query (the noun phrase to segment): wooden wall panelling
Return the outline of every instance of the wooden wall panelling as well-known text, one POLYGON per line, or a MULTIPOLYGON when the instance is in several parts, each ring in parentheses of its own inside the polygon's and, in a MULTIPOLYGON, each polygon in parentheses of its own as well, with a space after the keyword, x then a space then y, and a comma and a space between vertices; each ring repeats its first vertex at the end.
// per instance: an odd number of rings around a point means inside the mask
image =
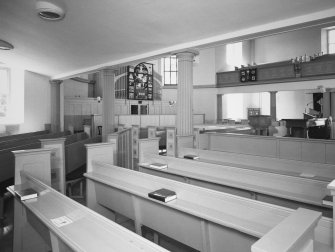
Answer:
POLYGON ((167 127, 166 130, 166 135, 167 133, 166 140, 166 144, 167 156, 176 156, 177 147, 176 144, 176 128, 174 127, 167 127))
POLYGON ((326 163, 326 146, 324 143, 310 142, 302 142, 301 147, 301 160, 303 161, 319 163, 326 163))
POLYGON ((301 142, 297 141, 291 141, 279 140, 280 144, 279 145, 279 156, 277 157, 284 159, 297 160, 301 160, 301 142))
POLYGON ((334 156, 335 150, 335 145, 333 144, 327 143, 326 146, 326 163, 331 164, 335 164, 335 154, 334 156))

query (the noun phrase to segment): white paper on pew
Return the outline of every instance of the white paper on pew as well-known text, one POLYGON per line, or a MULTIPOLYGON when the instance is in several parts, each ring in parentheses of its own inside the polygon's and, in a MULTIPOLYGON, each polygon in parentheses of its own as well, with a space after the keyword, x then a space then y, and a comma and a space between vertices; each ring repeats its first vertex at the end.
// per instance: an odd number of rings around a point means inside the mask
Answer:
POLYGON ((60 227, 73 223, 73 221, 66 216, 61 216, 61 217, 53 219, 51 219, 51 221, 56 227, 60 227))
POLYGON ((307 173, 301 173, 300 176, 303 177, 310 178, 315 177, 315 174, 307 173))

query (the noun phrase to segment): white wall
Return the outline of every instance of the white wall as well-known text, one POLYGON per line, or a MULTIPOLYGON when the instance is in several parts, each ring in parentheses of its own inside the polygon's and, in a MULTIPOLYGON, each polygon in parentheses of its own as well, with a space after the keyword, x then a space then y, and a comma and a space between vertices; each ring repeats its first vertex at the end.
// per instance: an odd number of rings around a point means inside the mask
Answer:
POLYGON ((289 32, 271 36, 255 39, 255 61, 257 64, 264 63, 287 60, 297 57, 306 55, 311 56, 317 53, 321 52, 321 29, 318 27, 313 27, 315 28, 304 29, 292 32, 289 32))
POLYGON ((63 84, 64 86, 64 96, 67 97, 83 98, 87 98, 88 96, 88 84, 68 79, 69 80, 64 80, 63 84))
POLYGON ((270 96, 269 92, 262 92, 260 93, 237 93, 227 94, 223 95, 223 111, 222 109, 223 117, 221 118, 225 119, 230 118, 234 120, 246 119, 248 118, 247 111, 248 108, 261 108, 261 115, 270 115, 270 96))
POLYGON ((313 100, 312 95, 313 94, 306 94, 305 91, 300 90, 298 91, 282 91, 277 93, 277 120, 286 119, 302 119, 303 117, 303 113, 307 108, 307 104, 313 100))
POLYGON ((19 133, 31 132, 35 131, 44 130, 46 124, 51 122, 51 88, 48 77, 31 72, 25 70, 24 83, 24 123, 20 125, 19 133))
POLYGON ((193 84, 196 85, 215 85, 216 81, 215 62, 215 50, 216 49, 212 48, 211 49, 207 49, 203 50, 200 51, 198 56, 198 62, 193 63, 193 84))

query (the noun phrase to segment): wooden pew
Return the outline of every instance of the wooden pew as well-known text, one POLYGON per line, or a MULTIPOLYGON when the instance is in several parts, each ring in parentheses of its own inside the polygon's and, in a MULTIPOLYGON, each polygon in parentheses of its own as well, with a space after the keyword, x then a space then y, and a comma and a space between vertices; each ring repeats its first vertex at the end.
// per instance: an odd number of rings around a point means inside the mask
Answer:
POLYGON ((2 136, 0 138, 0 144, 7 141, 16 139, 20 139, 29 137, 33 136, 40 135, 48 134, 50 132, 47 130, 42 130, 44 131, 40 131, 25 133, 12 135, 2 136))
MULTIPOLYGON (((318 221, 321 215, 309 210, 294 210, 260 202, 175 181, 118 167, 108 163, 93 160, 88 167, 85 175, 87 179, 87 184, 94 189, 87 197, 88 204, 92 206, 99 206, 106 211, 121 213, 135 221, 136 232, 141 235, 141 225, 146 226, 200 251, 212 252, 221 251, 237 252, 250 251, 250 247, 261 237, 266 237, 270 230, 274 230, 283 220, 289 224, 284 227, 279 227, 284 234, 293 229, 298 232, 292 244, 292 236, 280 240, 281 246, 289 249, 281 251, 309 251, 302 249, 314 241, 315 251, 332 251, 332 219, 323 217, 318 221), (177 195, 177 199, 167 203, 161 202, 148 197, 148 193, 161 188, 165 188, 175 191, 177 195), (315 234, 315 239, 310 234, 316 223, 315 234), (294 250, 299 245, 298 250, 294 250)), ((273 237, 270 232, 269 236, 274 245, 280 237, 273 237)), ((278 251, 269 249, 262 252, 278 251)))
POLYGON ((196 148, 203 149, 251 155, 284 159, 289 160, 295 160, 307 162, 331 164, 335 164, 335 140, 311 139, 284 137, 258 136, 252 135, 246 135, 219 133, 203 133, 205 134, 200 134, 196 137, 197 141, 195 145, 196 148))
POLYGON ((267 172, 205 162, 196 162, 192 160, 164 156, 148 153, 144 153, 139 166, 139 170, 143 172, 175 180, 237 195, 283 206, 295 209, 299 207, 303 207, 320 211, 326 216, 331 216, 332 210, 330 206, 324 205, 322 203, 323 198, 331 193, 326 189, 329 182, 301 177, 297 177, 267 172), (150 163, 159 163, 168 164, 168 168, 159 170, 150 167, 150 163))
POLYGON ((178 150, 178 157, 182 158, 186 155, 191 154, 198 156, 197 161, 221 164, 223 165, 234 166, 241 168, 257 170, 271 172, 285 175, 296 176, 311 178, 331 182, 335 177, 335 165, 331 164, 317 163, 283 159, 242 154, 220 151, 206 150, 191 148, 187 148, 180 147, 178 150))
MULTIPOLYGON (((32 165, 28 170, 26 165, 24 171, 16 171, 17 176, 15 179, 17 185, 22 184, 22 188, 34 188, 39 194, 38 198, 24 201, 15 198, 14 205, 15 216, 14 241, 14 252, 28 251, 41 252, 53 250, 53 252, 76 251, 81 252, 110 251, 114 252, 127 251, 141 252, 146 251, 152 252, 156 251, 165 252, 166 250, 142 238, 109 220, 80 204, 59 193, 50 187, 50 183, 44 183, 42 179, 38 179, 40 170, 35 170, 32 165)), ((15 195, 14 186, 7 189, 15 195)), ((46 166, 43 173, 48 170, 46 166)))

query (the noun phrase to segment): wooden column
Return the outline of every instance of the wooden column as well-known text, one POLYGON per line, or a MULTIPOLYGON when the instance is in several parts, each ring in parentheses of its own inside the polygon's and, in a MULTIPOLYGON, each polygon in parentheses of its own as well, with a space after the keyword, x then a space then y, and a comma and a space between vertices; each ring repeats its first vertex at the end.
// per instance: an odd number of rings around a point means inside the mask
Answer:
POLYGON ((276 121, 277 120, 276 113, 276 97, 277 91, 271 91, 269 92, 270 94, 270 113, 272 120, 276 121))
POLYGON ((193 59, 196 53, 192 52, 183 52, 177 53, 178 65, 178 80, 177 109, 176 122, 177 134, 182 136, 191 135, 193 134, 193 59))
POLYGON ((61 80, 50 80, 51 88, 51 130, 54 134, 54 132, 59 132, 61 127, 60 126, 61 119, 60 118, 61 115, 60 110, 60 86, 63 81, 61 80))
POLYGON ((223 95, 221 94, 217 94, 217 123, 220 123, 221 125, 222 121, 222 99, 223 95))
POLYGON ((100 71, 100 78, 99 78, 102 85, 102 98, 103 96, 102 105, 103 109, 102 114, 102 141, 106 142, 107 138, 107 135, 114 132, 115 126, 115 84, 114 80, 115 74, 115 70, 113 69, 104 69, 100 71))
POLYGON ((331 92, 326 92, 324 93, 323 94, 323 99, 322 103, 323 103, 322 109, 323 117, 325 118, 330 116, 331 114, 331 92))

